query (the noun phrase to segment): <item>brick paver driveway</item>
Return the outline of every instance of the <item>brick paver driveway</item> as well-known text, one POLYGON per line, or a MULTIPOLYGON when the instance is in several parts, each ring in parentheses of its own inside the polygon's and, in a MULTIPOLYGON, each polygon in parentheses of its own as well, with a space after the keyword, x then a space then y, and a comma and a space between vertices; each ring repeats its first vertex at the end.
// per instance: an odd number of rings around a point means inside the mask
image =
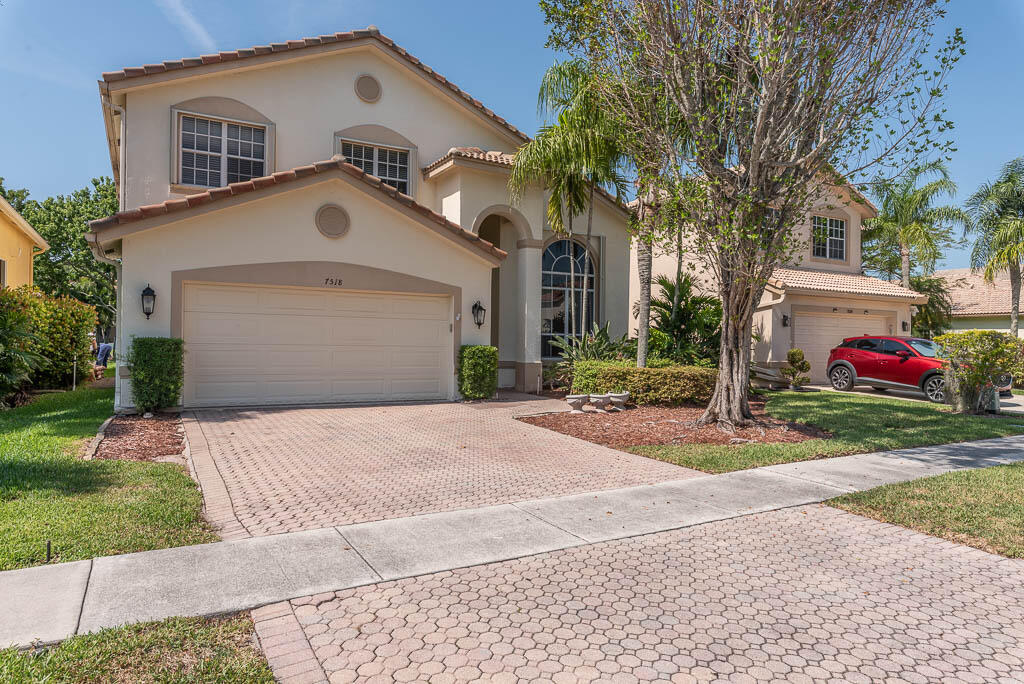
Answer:
MULTIPOLYGON (((293 600, 292 606, 317 658, 292 665, 299 682, 329 677, 331 681, 592 681, 631 682, 639 680, 704 681, 851 682, 892 681, 923 682, 1019 682, 1024 680, 1024 564, 818 505, 743 517, 675 531, 582 547, 510 561, 293 600)), ((289 644, 277 648, 286 651, 302 654, 289 644)))
MULTIPOLYGON (((495 403, 481 404, 430 404, 379 406, 195 411, 195 421, 185 420, 194 456, 209 454, 217 468, 206 469, 223 479, 234 515, 241 524, 238 536, 256 536, 520 501, 530 499, 682 479, 700 474, 691 470, 599 446, 512 419, 515 412, 529 412, 530 403, 495 403)), ((536 408, 564 407, 564 403, 540 402, 536 408)), ((209 507, 209 488, 203 484, 209 507)))

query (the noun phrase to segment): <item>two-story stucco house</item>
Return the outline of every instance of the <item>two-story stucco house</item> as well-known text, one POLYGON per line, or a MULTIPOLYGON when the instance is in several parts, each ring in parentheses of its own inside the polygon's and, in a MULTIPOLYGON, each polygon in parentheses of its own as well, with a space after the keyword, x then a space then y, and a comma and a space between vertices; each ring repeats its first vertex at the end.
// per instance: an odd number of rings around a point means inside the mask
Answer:
POLYGON ((0 287, 15 287, 33 284, 34 268, 34 257, 49 249, 48 244, 39 233, 0 195, 0 287))
MULTIPOLYGON (((128 345, 133 336, 181 336, 186 348, 185 406, 249 405, 456 398, 456 358, 461 344, 495 344, 500 351, 499 385, 535 391, 551 336, 565 331, 569 261, 590 249, 596 318, 620 334, 627 330, 629 241, 625 210, 603 195, 596 208, 592 244, 570 243, 545 231, 543 193, 539 188, 511 206, 506 186, 513 152, 529 138, 488 108, 372 28, 103 73, 99 87, 113 172, 119 188, 121 212, 93 223, 88 237, 98 258, 113 260, 119 267, 118 339, 128 345), (148 285, 156 294, 156 309, 146 317, 139 296, 148 285)), ((117 408, 132 407, 127 368, 117 378, 117 408)))
MULTIPOLYGON (((891 282, 861 274, 861 230, 864 221, 877 215, 875 208, 852 187, 826 186, 805 220, 794 228, 794 238, 804 246, 785 267, 775 270, 755 313, 753 323, 753 362, 761 366, 776 367, 784 365, 788 349, 801 348, 812 365, 810 375, 814 382, 826 382, 827 359, 830 350, 844 338, 863 334, 909 335, 913 306, 927 303, 927 297, 891 282)), ((717 288, 709 269, 684 247, 684 261, 694 267, 686 270, 706 292, 715 293, 717 288)), ((652 272, 655 277, 662 274, 675 277, 677 256, 673 249, 656 249, 652 272)), ((631 303, 639 299, 639 280, 636 268, 634 248, 631 270, 631 303)), ((656 285, 651 296, 658 295, 656 285)))

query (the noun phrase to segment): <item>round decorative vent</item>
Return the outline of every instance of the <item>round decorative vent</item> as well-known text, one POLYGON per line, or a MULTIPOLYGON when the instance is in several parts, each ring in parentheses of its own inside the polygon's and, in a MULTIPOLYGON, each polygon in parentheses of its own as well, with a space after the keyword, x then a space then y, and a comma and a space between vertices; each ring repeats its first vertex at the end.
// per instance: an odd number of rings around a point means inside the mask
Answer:
POLYGON ((319 231, 324 235, 331 238, 339 238, 344 236, 348 231, 350 227, 350 219, 348 213, 340 206, 333 204, 326 204, 318 209, 315 218, 315 223, 319 231))
POLYGON ((382 91, 379 81, 371 75, 361 75, 356 79, 355 86, 355 93, 363 100, 370 103, 376 102, 380 99, 382 91))

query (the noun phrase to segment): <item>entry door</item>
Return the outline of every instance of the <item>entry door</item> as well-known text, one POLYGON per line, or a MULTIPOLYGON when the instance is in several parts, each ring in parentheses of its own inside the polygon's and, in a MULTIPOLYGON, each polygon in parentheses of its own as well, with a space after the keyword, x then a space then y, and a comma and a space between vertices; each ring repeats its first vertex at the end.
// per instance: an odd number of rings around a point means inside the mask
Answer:
POLYGON ((254 405, 445 399, 452 395, 453 371, 453 344, 450 297, 367 293, 317 289, 193 283, 184 285, 182 319, 186 353, 185 406, 254 405))

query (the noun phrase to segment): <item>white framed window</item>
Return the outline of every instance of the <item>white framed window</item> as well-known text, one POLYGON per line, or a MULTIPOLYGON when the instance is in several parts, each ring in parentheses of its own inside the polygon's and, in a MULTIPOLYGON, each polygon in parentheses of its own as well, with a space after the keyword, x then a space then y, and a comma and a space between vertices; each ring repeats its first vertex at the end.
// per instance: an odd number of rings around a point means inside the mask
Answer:
POLYGON ((816 258, 844 261, 846 257, 846 222, 841 219, 831 218, 820 216, 812 216, 812 256, 816 258))
POLYGON ((206 187, 221 187, 228 184, 248 180, 266 175, 266 131, 265 127, 203 117, 190 114, 182 114, 180 119, 179 152, 179 181, 182 185, 206 187))
POLYGON ((551 344, 557 337, 569 337, 571 333, 571 312, 575 309, 576 335, 581 338, 593 326, 597 309, 595 291, 595 264, 593 258, 585 258, 586 248, 580 243, 563 239, 551 243, 545 250, 542 257, 541 310, 541 335, 542 357, 547 358, 558 357, 559 351, 551 344), (582 293, 585 286, 587 290, 587 312, 582 312, 582 293), (571 286, 573 273, 575 273, 575 287, 571 286), (575 299, 575 306, 569 305, 575 299))
POLYGON ((375 176, 404 194, 410 194, 410 177, 409 173, 410 159, 410 150, 368 144, 363 142, 348 140, 340 140, 340 153, 345 157, 347 162, 351 163, 367 173, 375 176))

